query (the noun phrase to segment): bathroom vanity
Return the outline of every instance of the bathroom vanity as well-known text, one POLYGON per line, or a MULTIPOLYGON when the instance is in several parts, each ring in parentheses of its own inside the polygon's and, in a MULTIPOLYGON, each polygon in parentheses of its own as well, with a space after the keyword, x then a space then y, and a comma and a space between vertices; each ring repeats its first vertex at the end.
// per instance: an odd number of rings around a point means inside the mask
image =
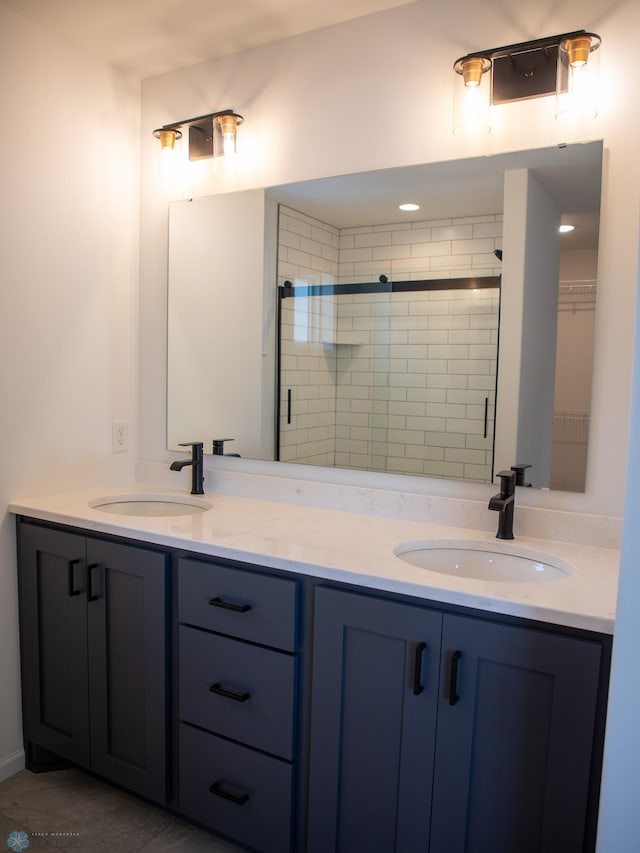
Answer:
POLYGON ((618 559, 615 549, 528 540, 511 545, 522 552, 543 553, 569 574, 550 581, 485 580, 452 576, 410 565, 393 552, 399 542, 462 541, 472 550, 507 548, 482 532, 213 494, 185 515, 143 516, 104 512, 86 494, 12 503, 17 516, 25 742, 29 767, 37 771, 67 760, 200 824, 245 848, 266 853, 349 851, 568 851, 592 850, 594 845, 618 559))

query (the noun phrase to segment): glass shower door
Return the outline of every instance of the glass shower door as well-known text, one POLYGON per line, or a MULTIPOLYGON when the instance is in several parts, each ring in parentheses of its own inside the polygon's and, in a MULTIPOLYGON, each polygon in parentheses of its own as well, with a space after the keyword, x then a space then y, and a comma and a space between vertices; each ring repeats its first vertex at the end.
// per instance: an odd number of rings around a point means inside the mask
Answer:
POLYGON ((281 461, 385 472, 492 482, 499 309, 499 278, 337 285, 300 285, 281 288, 280 328, 279 457, 281 461))

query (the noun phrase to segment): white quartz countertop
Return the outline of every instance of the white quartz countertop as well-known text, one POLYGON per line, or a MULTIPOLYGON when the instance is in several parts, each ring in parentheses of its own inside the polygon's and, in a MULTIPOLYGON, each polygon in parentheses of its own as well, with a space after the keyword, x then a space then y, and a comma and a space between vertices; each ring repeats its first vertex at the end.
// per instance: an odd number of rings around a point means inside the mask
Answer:
POLYGON ((91 502, 108 495, 173 495, 175 499, 191 497, 186 492, 138 484, 13 501, 8 509, 15 514, 137 540, 374 589, 405 594, 424 599, 611 634, 614 628, 620 551, 614 549, 516 536, 509 544, 496 539, 494 534, 474 529, 410 521, 213 493, 202 496, 211 509, 183 516, 143 517, 112 514, 90 506, 91 502), (574 568, 571 574, 559 580, 532 582, 491 581, 461 578, 412 566, 394 554, 394 547, 404 542, 432 540, 472 540, 488 543, 497 551, 519 548, 545 552, 551 560, 568 562, 574 568))

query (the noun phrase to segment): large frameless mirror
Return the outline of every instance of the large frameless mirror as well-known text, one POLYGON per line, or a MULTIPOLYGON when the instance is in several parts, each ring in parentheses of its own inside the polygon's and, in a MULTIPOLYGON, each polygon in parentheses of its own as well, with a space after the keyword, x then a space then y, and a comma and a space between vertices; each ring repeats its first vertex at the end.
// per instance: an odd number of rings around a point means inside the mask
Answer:
POLYGON ((584 491, 590 407, 592 356, 596 301, 602 143, 585 144, 351 175, 171 203, 170 208, 167 447, 175 449, 180 441, 203 440, 211 453, 214 440, 234 439, 216 450, 249 458, 491 482, 498 466, 530 461, 533 486, 584 491), (398 210, 402 201, 420 205, 414 213, 398 210))

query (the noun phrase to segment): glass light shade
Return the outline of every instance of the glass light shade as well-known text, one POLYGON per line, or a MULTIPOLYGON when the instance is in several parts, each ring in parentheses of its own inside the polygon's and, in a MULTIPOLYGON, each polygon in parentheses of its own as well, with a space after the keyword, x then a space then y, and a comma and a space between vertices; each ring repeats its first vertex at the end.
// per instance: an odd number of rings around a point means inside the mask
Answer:
POLYGON ((600 37, 593 34, 581 34, 575 37, 565 39, 559 43, 558 56, 556 98, 556 118, 568 118, 575 119, 596 117, 598 112, 599 64, 600 55, 598 49, 600 45, 600 37))
POLYGON ((454 108, 453 127, 454 133, 462 133, 472 135, 490 132, 490 75, 486 73, 491 67, 490 61, 481 57, 468 57, 455 62, 454 69, 456 73, 454 97, 454 108))

